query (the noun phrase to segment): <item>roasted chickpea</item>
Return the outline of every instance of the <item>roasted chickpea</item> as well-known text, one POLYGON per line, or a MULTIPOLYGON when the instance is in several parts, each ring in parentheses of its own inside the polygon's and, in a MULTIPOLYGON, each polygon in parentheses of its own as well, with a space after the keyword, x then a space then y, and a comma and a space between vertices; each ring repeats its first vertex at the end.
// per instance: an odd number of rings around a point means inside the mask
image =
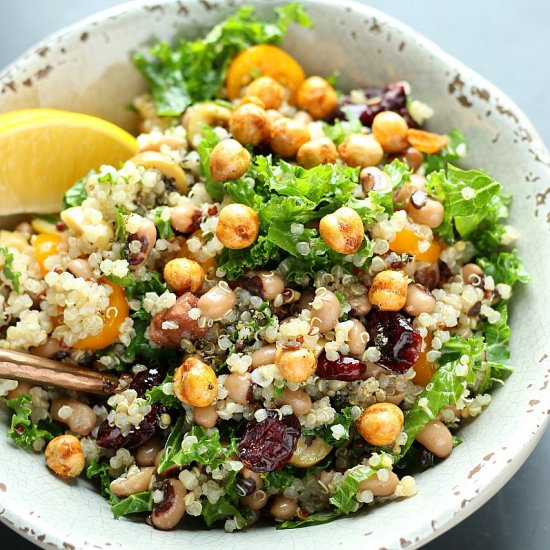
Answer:
POLYGON ((315 372, 317 365, 317 359, 312 351, 302 348, 295 350, 284 350, 280 348, 277 351, 275 364, 285 379, 294 382, 302 382, 306 380, 315 372))
POLYGON ((264 109, 252 103, 247 103, 234 110, 230 119, 230 131, 234 138, 243 145, 253 145, 255 146, 268 139, 270 134, 270 127, 268 118, 264 109))
POLYGON ((242 249, 251 246, 256 241, 260 229, 258 216, 254 210, 244 204, 234 203, 226 206, 220 211, 216 235, 219 240, 226 248, 235 249, 242 249))
POLYGON ((374 278, 368 294, 369 301, 381 310, 386 311, 398 311, 405 305, 407 297, 408 280, 403 271, 397 270, 386 270, 377 274, 374 278))
POLYGON ((204 316, 216 321, 221 319, 232 310, 236 303, 236 296, 233 290, 224 282, 220 282, 219 284, 213 287, 200 297, 197 303, 197 306, 201 311, 204 316))
POLYGON ((203 285, 205 278, 205 274, 203 268, 196 261, 185 258, 175 258, 166 264, 163 271, 164 277, 169 286, 173 288, 177 294, 181 294, 185 292, 197 293, 203 285))
POLYGON ((384 152, 381 146, 378 142, 372 135, 360 134, 352 134, 346 138, 344 142, 338 146, 338 152, 343 161, 348 165, 354 167, 358 166, 363 167, 374 166, 378 164, 382 161, 384 152))
POLYGON ((286 118, 282 118, 271 123, 271 131, 270 144, 273 152, 283 157, 294 157, 302 145, 310 140, 310 133, 306 126, 302 123, 296 120, 286 118))
POLYGON ((211 152, 210 161, 210 169, 212 178, 216 181, 223 182, 243 176, 246 172, 250 164, 250 154, 236 139, 226 139, 217 144, 211 152))
POLYGON ((297 103, 300 108, 306 110, 315 119, 319 119, 324 118, 334 111, 338 104, 337 94, 334 89, 324 78, 317 76, 312 76, 305 80, 299 88, 297 96, 297 103))
POLYGON ((399 114, 392 111, 383 111, 375 116, 372 125, 372 131, 375 138, 386 152, 395 152, 402 151, 408 147, 408 125, 404 118, 399 114))
POLYGON ((309 113, 305 111, 298 111, 294 114, 293 118, 298 121, 303 123, 306 126, 312 122, 313 122, 313 119, 309 113))
POLYGON ((286 93, 284 87, 278 82, 272 78, 267 76, 263 76, 258 78, 249 84, 246 90, 245 96, 254 96, 260 98, 264 104, 266 109, 278 109, 284 101, 286 93))
POLYGON ((198 407, 205 407, 209 405, 216 399, 218 386, 217 378, 215 373, 211 367, 196 357, 189 357, 182 365, 175 370, 174 375, 174 393, 179 400, 185 403, 198 407))
POLYGON ((277 110, 273 109, 267 109, 266 111, 266 115, 269 123, 270 129, 272 128, 273 124, 277 121, 282 119, 286 117, 283 114, 277 110))
POLYGON ((61 477, 66 478, 71 478, 78 477, 82 472, 85 466, 85 459, 80 442, 75 436, 66 434, 58 436, 51 440, 48 444, 45 451, 45 458, 48 468, 61 477))
POLYGON ((430 197, 423 191, 418 190, 413 192, 405 206, 405 208, 410 218, 416 223, 426 225, 431 228, 436 228, 443 222, 444 216, 444 208, 442 204, 436 200, 430 197))
POLYGON ((361 436, 370 444, 374 446, 385 446, 393 443, 400 432, 404 422, 404 415, 400 408, 390 403, 382 402, 369 406, 356 421, 357 428, 361 436))
POLYGON ((241 99, 236 108, 238 108, 244 105, 248 104, 252 104, 257 106, 263 109, 263 110, 267 110, 265 104, 259 97, 251 95, 249 95, 242 98, 241 99))
POLYGON ((338 155, 336 147, 332 141, 328 138, 324 137, 322 138, 318 138, 305 143, 300 147, 297 153, 297 158, 298 164, 307 169, 323 164, 333 164, 337 161, 338 155))
POLYGON ((385 172, 374 166, 362 168, 360 175, 360 182, 365 192, 376 191, 382 193, 386 193, 391 191, 391 182, 389 177, 385 172))
POLYGON ((319 229, 320 234, 325 243, 332 249, 337 252, 344 254, 353 254, 359 249, 364 239, 364 227, 361 218, 357 212, 351 208, 347 207, 342 207, 331 214, 327 214, 320 220, 319 229))

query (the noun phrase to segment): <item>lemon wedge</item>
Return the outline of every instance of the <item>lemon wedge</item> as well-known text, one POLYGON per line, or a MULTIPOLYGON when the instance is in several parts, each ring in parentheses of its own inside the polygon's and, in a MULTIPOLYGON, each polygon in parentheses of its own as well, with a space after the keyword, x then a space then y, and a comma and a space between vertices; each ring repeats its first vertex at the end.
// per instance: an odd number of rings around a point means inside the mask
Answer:
POLYGON ((79 179, 104 164, 118 166, 137 152, 137 143, 133 136, 110 122, 88 115, 51 109, 27 109, 0 114, 0 216, 21 213, 50 213, 60 211, 63 193, 79 179))

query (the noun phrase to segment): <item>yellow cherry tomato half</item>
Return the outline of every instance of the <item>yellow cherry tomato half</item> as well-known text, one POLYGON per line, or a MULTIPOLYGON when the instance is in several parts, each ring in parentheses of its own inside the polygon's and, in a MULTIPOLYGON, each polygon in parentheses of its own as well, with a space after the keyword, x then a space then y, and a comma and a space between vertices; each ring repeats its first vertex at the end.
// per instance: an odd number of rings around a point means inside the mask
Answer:
POLYGON ((120 327, 129 314, 129 307, 122 287, 104 278, 99 280, 99 284, 105 284, 111 287, 113 291, 110 297, 109 305, 103 315, 104 326, 100 333, 96 335, 84 338, 76 342, 73 347, 82 350, 98 350, 103 349, 114 343, 118 339, 120 327))
POLYGON ((434 240, 426 251, 420 252, 418 248, 419 244, 422 239, 412 231, 410 229, 404 228, 396 234, 395 238, 390 241, 389 244, 390 249, 400 254, 406 253, 415 257, 419 261, 428 262, 432 263, 438 260, 443 248, 442 244, 434 240))
POLYGON ((42 274, 44 276, 50 271, 44 264, 45 260, 49 257, 60 253, 59 246, 61 242, 61 235, 44 233, 36 236, 33 242, 34 253, 42 274))
POLYGON ((242 88, 250 84, 256 75, 269 76, 289 90, 290 94, 290 102, 293 103, 298 90, 305 79, 305 72, 295 59, 279 47, 271 45, 257 45, 243 51, 234 58, 229 67, 226 82, 227 95, 230 100, 238 99, 242 88))

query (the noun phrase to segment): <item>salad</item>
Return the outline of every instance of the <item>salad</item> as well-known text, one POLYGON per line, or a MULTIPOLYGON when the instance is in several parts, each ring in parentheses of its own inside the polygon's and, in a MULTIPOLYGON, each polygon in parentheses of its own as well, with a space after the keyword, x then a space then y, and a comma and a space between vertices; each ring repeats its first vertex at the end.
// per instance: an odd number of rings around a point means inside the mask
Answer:
POLYGON ((234 531, 249 526, 265 515, 282 529, 327 522, 378 503, 413 496, 417 490, 414 474, 452 458, 452 449, 461 443, 459 427, 490 407, 491 392, 511 371, 507 312, 514 285, 529 279, 512 245, 519 233, 505 223, 511 198, 489 174, 457 167, 468 150, 461 131, 450 126, 438 134, 422 128, 434 112, 403 81, 346 92, 338 88, 338 75, 306 75, 299 63, 279 46, 290 24, 310 26, 309 17, 297 3, 275 9, 275 21, 261 21, 245 6, 197 40, 182 40, 175 48, 161 42, 134 61, 150 85, 150 92, 136 98, 133 107, 142 118, 137 154, 119 167, 105 166, 75 183, 66 193, 59 214, 38 217, 0 235, 0 347, 120 376, 115 392, 105 397, 1 379, 0 393, 11 414, 9 437, 21 448, 44 453, 47 467, 60 478, 88 477, 107 500, 115 518, 136 513, 156 529, 167 530, 192 523, 234 531))

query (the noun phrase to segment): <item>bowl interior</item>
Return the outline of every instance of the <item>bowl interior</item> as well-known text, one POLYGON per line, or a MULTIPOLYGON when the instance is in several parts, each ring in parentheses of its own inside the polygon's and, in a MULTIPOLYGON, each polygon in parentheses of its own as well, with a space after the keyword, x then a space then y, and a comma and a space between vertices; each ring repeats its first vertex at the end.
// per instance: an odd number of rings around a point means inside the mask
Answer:
MULTIPOLYGON (((308 74, 327 75, 338 69, 341 87, 380 85, 397 80, 409 80, 415 96, 436 109, 429 127, 441 132, 460 126, 467 138, 470 150, 463 166, 484 169, 499 180, 514 197, 511 221, 523 234, 517 246, 532 278, 532 284, 518 292, 512 309, 512 354, 515 371, 505 386, 498 389, 488 410, 462 431, 464 441, 447 461, 417 477, 419 495, 327 525, 291 531, 276 531, 271 528, 254 528, 232 537, 221 530, 160 533, 143 524, 127 520, 114 521, 106 504, 85 482, 63 483, 49 474, 40 457, 21 452, 4 439, 0 439, 2 458, 0 465, 0 516, 35 542, 61 548, 87 547, 178 548, 183 544, 213 546, 221 543, 228 549, 259 544, 266 550, 290 544, 309 550, 349 543, 374 548, 413 548, 452 526, 482 504, 512 476, 538 441, 547 422, 550 338, 547 328, 550 318, 550 301, 544 280, 550 254, 547 196, 550 177, 550 165, 544 146, 523 114, 500 91, 405 26, 376 11, 357 4, 307 0, 303 2, 315 24, 311 30, 291 28, 284 46, 302 63, 308 74)), ((0 112, 36 106, 61 108, 95 114, 135 131, 136 118, 126 107, 144 87, 143 81, 130 62, 131 53, 160 38, 170 41, 179 35, 195 36, 235 9, 235 2, 218 3, 166 1, 129 4, 94 17, 57 34, 23 56, 0 75, 0 112)), ((270 16, 274 6, 284 2, 252 1, 262 16, 270 16)))

